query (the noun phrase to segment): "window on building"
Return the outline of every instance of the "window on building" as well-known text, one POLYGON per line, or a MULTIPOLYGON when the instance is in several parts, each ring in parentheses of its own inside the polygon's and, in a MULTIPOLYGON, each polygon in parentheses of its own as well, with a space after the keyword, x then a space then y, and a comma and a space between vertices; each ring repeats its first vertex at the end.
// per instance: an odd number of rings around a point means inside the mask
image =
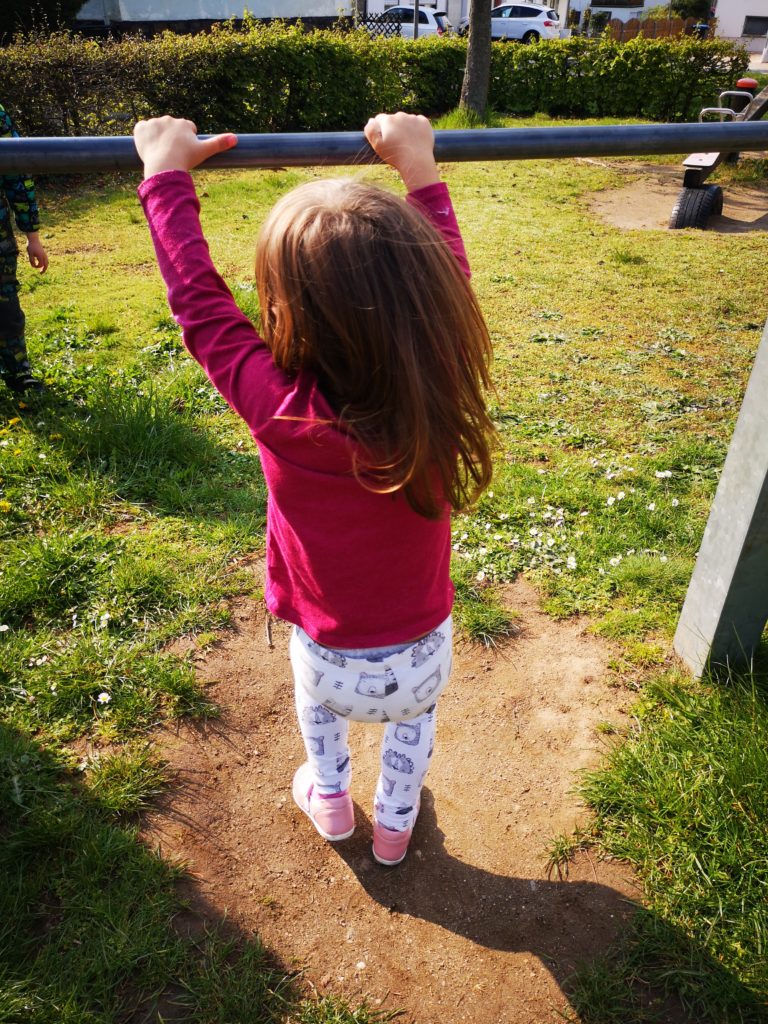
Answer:
POLYGON ((768 35, 768 17, 749 16, 744 19, 743 36, 763 36, 768 35))

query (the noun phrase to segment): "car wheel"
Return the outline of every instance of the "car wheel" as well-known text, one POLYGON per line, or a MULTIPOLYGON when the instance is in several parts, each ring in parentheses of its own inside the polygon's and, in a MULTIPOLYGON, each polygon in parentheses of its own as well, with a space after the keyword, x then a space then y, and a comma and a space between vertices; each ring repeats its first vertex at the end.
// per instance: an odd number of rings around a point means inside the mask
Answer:
POLYGON ((538 42, 540 38, 539 34, 535 31, 532 30, 525 33, 522 38, 522 43, 526 44, 530 44, 538 42))
POLYGON ((669 228, 673 229, 694 228, 705 230, 710 216, 722 214, 723 198, 722 188, 717 185, 706 185, 698 188, 684 187, 681 191, 672 212, 669 222, 669 228))

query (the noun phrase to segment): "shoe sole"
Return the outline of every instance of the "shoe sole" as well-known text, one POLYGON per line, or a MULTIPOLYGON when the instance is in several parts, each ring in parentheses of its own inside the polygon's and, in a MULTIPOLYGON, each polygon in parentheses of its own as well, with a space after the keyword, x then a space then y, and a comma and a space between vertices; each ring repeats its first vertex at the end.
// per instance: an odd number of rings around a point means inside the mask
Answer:
POLYGON ((396 860, 387 860, 379 856, 372 847, 373 858, 380 864, 384 866, 395 866, 401 863, 405 858, 407 854, 407 848, 401 857, 396 860))

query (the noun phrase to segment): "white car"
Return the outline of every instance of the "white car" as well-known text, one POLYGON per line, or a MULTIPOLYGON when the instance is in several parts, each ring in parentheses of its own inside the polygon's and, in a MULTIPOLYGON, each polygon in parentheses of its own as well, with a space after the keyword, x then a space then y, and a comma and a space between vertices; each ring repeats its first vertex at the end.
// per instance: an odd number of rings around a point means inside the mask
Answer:
MULTIPOLYGON (((557 39, 560 35, 560 26, 557 13, 549 7, 527 4, 506 4, 493 8, 491 14, 491 35, 493 40, 518 40, 524 43, 533 43, 543 39, 557 39)), ((468 30, 469 18, 463 16, 458 25, 459 34, 466 34, 468 30)))
MULTIPOLYGON (((418 18, 418 38, 434 35, 442 36, 450 32, 452 27, 444 12, 420 6, 418 18)), ((388 9, 381 15, 377 17, 377 21, 399 25, 401 38, 414 38, 414 6, 399 5, 388 9)))

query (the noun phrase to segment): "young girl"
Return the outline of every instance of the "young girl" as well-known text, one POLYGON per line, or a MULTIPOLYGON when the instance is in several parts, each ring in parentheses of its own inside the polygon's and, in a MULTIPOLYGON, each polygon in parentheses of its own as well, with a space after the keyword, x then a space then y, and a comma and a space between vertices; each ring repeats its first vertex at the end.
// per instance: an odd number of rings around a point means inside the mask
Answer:
POLYGON ((450 511, 468 504, 490 480, 490 422, 483 403, 491 349, 487 330, 470 285, 468 264, 446 186, 441 182, 433 154, 433 133, 427 118, 399 113, 371 118, 364 131, 376 154, 400 172, 408 193, 406 200, 353 178, 313 181, 296 188, 277 203, 262 229, 255 260, 264 339, 239 309, 212 264, 199 222, 199 204, 188 171, 211 155, 237 144, 232 134, 199 141, 193 124, 167 117, 137 124, 134 135, 146 177, 139 189, 174 316, 182 327, 185 344, 233 409, 247 422, 258 446, 268 489, 266 602, 271 612, 295 624, 290 643, 297 712, 308 759, 294 776, 293 798, 325 840, 349 838, 354 827, 347 720, 385 723, 374 809, 373 854, 381 864, 395 865, 405 857, 434 743, 437 701, 451 671, 450 511))

